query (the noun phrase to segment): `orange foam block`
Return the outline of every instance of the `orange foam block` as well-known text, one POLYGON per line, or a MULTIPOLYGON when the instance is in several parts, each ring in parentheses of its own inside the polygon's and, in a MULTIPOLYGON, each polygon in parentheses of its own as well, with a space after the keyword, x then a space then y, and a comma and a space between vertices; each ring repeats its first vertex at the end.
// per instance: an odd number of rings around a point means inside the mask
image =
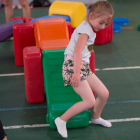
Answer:
POLYGON ((43 19, 37 20, 35 27, 35 29, 34 34, 35 32, 36 45, 40 47, 42 49, 40 50, 55 49, 59 49, 66 48, 69 42, 69 36, 67 24, 65 20, 66 19, 60 18, 54 18, 50 19, 43 19))

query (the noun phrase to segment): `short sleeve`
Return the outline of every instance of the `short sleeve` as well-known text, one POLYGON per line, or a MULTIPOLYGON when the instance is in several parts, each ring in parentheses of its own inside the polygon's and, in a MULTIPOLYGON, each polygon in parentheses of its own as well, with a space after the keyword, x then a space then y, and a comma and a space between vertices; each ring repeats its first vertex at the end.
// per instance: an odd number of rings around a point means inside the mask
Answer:
POLYGON ((91 28, 87 22, 84 22, 84 23, 77 27, 77 33, 80 34, 80 33, 83 34, 87 34, 89 37, 91 34, 91 28))

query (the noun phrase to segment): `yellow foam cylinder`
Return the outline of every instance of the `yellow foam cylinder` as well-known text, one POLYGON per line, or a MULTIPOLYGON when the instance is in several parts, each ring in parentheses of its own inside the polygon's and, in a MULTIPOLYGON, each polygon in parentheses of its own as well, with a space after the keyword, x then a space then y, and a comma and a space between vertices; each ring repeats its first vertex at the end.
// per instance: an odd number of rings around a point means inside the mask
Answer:
POLYGON ((71 26, 74 28, 76 28, 82 21, 86 19, 87 12, 86 10, 86 6, 81 2, 64 1, 63 1, 54 1, 51 5, 49 9, 49 15, 57 14, 60 15, 66 15, 70 17, 71 21, 71 26))

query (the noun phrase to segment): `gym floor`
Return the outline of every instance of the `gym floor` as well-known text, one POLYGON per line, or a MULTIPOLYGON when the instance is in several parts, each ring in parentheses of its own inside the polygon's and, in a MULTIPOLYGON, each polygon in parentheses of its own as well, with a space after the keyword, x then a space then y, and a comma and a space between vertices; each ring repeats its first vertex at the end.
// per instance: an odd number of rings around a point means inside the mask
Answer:
MULTIPOLYGON (((106 86, 110 92, 110 96, 102 113, 102 118, 106 119, 111 121, 113 126, 110 128, 105 128, 99 125, 95 125, 89 124, 89 126, 82 128, 68 129, 68 140, 92 140, 109 139, 134 140, 140 140, 140 108, 139 110, 140 102, 140 36, 140 32, 135 29, 123 29, 121 32, 113 34, 113 41, 102 45, 94 45, 95 57, 96 74, 106 86)), ((14 48, 13 41, 6 41, 4 42, 0 42, 0 120, 2 121, 8 140, 39 140, 37 139, 46 140, 58 140, 63 139, 56 130, 52 130, 46 122, 46 118, 47 110, 46 102, 39 104, 30 104, 26 101, 24 75, 24 68, 15 65, 14 56, 14 48)), ((140 2, 139 0, 108 0, 112 5, 114 9, 115 13, 114 17, 124 17, 129 19, 130 23, 127 27, 135 27, 139 24, 140 2)), ((39 8, 35 9, 32 9, 32 17, 35 18, 48 15, 49 8, 39 8)), ((5 23, 5 18, 4 9, 0 9, 0 25, 5 23)), ((22 10, 14 10, 15 14, 15 17, 22 16, 22 10)))

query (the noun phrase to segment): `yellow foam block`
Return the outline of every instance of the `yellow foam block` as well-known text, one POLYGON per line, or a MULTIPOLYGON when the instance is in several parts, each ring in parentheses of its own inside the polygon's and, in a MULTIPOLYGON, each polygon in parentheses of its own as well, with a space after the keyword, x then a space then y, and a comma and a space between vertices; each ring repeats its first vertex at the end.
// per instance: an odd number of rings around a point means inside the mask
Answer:
POLYGON ((49 11, 49 15, 57 14, 60 15, 66 15, 70 17, 71 19, 71 25, 74 29, 75 28, 84 20, 85 20, 85 18, 87 14, 86 7, 82 2, 78 2, 64 1, 54 1, 51 5, 49 11))

